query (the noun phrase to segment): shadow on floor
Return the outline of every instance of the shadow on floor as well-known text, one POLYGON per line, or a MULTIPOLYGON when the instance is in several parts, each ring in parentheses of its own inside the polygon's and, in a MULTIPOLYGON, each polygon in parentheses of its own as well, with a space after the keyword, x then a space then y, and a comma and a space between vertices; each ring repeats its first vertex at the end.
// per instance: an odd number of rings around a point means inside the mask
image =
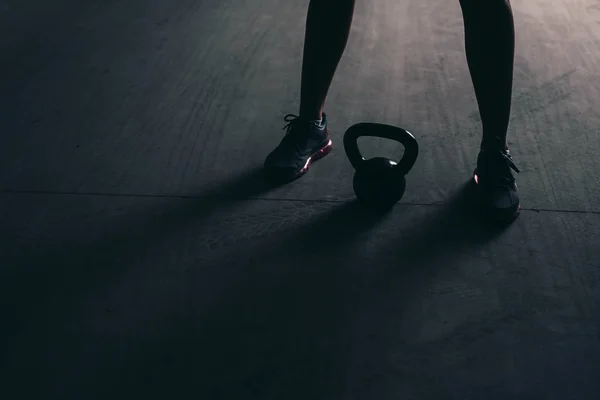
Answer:
MULTIPOLYGON (((338 205, 268 244, 241 255, 237 265, 217 270, 202 268, 188 277, 189 286, 181 289, 187 305, 166 305, 167 314, 156 313, 156 331, 138 334, 129 339, 121 337, 73 337, 68 335, 46 339, 69 351, 61 355, 65 360, 80 360, 60 365, 44 365, 44 361, 36 360, 38 370, 55 369, 56 377, 77 376, 82 387, 67 389, 67 382, 50 382, 51 376, 30 377, 71 393, 78 392, 84 387, 97 389, 97 399, 114 395, 142 397, 178 397, 191 393, 212 398, 306 399, 317 393, 326 398, 336 398, 347 383, 343 382, 357 307, 364 298, 374 297, 387 284, 403 281, 408 285, 425 284, 441 263, 435 262, 466 246, 479 246, 499 232, 485 229, 465 208, 469 186, 465 186, 450 202, 414 222, 409 236, 387 244, 375 255, 357 261, 355 252, 385 217, 365 210, 355 201, 338 205), (77 352, 92 347, 102 348, 100 353, 85 358, 77 352), (214 286, 216 296, 208 295, 198 288, 214 286), (219 287, 218 280, 227 281, 225 286, 219 287), (78 340, 80 348, 71 344, 78 340)), ((220 200, 158 203, 124 219, 116 218, 95 241, 64 235, 64 246, 27 256, 1 284, 2 305, 9 307, 5 343, 9 343, 23 331, 36 332, 31 323, 38 323, 40 332, 51 326, 60 327, 55 336, 71 323, 69 312, 60 313, 55 310, 72 308, 78 300, 119 280, 126 271, 122 271, 139 253, 200 224, 213 213, 240 199, 258 196, 271 188, 257 169, 198 196, 220 200)), ((411 207, 398 205, 397 212, 411 213, 411 207)))
MULTIPOLYGON (((384 293, 403 287, 412 289, 427 284, 439 268, 444 268, 444 260, 460 253, 465 247, 478 248, 501 233, 503 228, 482 222, 473 212, 472 185, 466 184, 447 202, 422 218, 412 222, 414 229, 398 229, 409 234, 384 246, 378 254, 356 251, 386 216, 371 213, 355 201, 340 205, 299 229, 297 233, 274 245, 281 262, 264 268, 256 278, 263 281, 278 277, 269 290, 255 291, 256 284, 248 284, 239 297, 244 304, 213 309, 213 333, 208 340, 212 344, 211 361, 222 360, 223 354, 229 354, 226 368, 205 370, 212 396, 226 398, 254 391, 256 398, 279 398, 296 399, 309 398, 316 393, 333 395, 343 389, 347 357, 351 346, 355 357, 362 351, 351 344, 356 326, 356 310, 384 293), (229 386, 224 383, 241 364, 249 377, 238 386, 229 386), (251 313, 260 323, 260 328, 239 321, 248 320, 247 313, 251 313), (251 350, 247 348, 247 335, 253 337, 251 350), (254 359, 238 356, 250 351, 254 359), (230 315, 223 325, 223 315, 230 315), (366 254, 363 260, 357 258, 360 254, 366 254), (236 349, 233 353, 222 349, 236 349), (241 336, 233 332, 245 332, 241 336)), ((386 314, 368 319, 374 330, 385 323, 386 314)), ((395 211, 409 214, 413 208, 400 205, 395 211)))
MULTIPOLYGON (((390 289, 386 285, 397 287, 400 281, 407 287, 424 286, 444 263, 439 261, 459 253, 465 246, 477 248, 500 233, 501 229, 484 224, 471 215, 469 186, 465 185, 449 202, 417 220, 409 236, 388 244, 376 254, 360 260, 356 251, 385 216, 372 214, 354 201, 336 206, 296 230, 252 254, 252 258, 266 261, 256 264, 241 259, 238 271, 251 267, 252 271, 222 293, 222 298, 204 309, 198 320, 171 320, 170 327, 163 332, 163 347, 156 349, 140 348, 139 354, 153 353, 151 364, 163 366, 160 373, 181 390, 189 390, 213 398, 307 399, 318 393, 321 398, 338 398, 348 384, 345 380, 349 353, 356 357, 361 351, 353 341, 357 309, 390 289), (164 365, 163 359, 170 359, 170 365, 164 365)), ((383 314, 370 319, 371 329, 377 330, 388 315, 383 314)), ((154 393, 168 393, 170 389, 158 383, 149 390, 154 393)), ((135 385, 119 387, 124 392, 143 383, 143 374, 135 385)), ((412 208, 400 205, 397 211, 408 213, 412 208)), ((201 276, 190 276, 193 281, 201 276)))
POLYGON ((160 244, 174 234, 199 225, 213 213, 235 202, 262 195, 275 187, 265 179, 262 169, 257 167, 242 173, 218 186, 190 195, 199 201, 176 201, 172 198, 164 199, 152 199, 148 202, 139 201, 139 208, 129 215, 119 215, 109 221, 97 221, 99 225, 90 230, 92 236, 68 231, 55 233, 58 244, 49 248, 41 246, 42 250, 26 254, 17 254, 18 259, 8 259, 0 281, 0 300, 2 315, 8 316, 2 335, 7 339, 20 333, 24 321, 37 319, 33 315, 43 315, 50 308, 69 307, 70 303, 91 290, 96 290, 116 280, 126 272, 121 268, 138 255, 160 244))

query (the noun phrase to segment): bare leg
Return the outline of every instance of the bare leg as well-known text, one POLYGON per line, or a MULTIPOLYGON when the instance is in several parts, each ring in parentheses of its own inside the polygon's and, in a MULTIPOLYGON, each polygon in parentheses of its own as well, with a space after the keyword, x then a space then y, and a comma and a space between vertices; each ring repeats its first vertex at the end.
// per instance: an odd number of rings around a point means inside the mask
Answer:
POLYGON ((305 174, 312 163, 328 154, 332 147, 332 142, 329 138, 326 116, 323 112, 325 101, 334 75, 347 43, 354 12, 355 0, 310 0, 306 26, 301 83, 300 116, 290 115, 285 116, 287 132, 281 142, 265 159, 265 169, 271 177, 281 181, 294 180, 305 174))
POLYGON ((466 55, 476 95, 483 127, 482 148, 488 148, 507 147, 506 136, 510 117, 515 43, 515 37, 513 17, 509 0, 460 0, 464 18, 466 55))
POLYGON ((335 72, 346 46, 349 34, 354 11, 355 0, 311 0, 307 17, 302 71, 300 117, 309 120, 320 120, 322 115, 327 94, 335 72))

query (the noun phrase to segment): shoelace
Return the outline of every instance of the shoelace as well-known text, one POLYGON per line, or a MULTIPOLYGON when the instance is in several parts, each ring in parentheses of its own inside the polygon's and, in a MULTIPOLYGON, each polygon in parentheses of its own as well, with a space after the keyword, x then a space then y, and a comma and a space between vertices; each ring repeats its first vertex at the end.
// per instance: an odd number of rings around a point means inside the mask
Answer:
POLYGON ((300 132, 299 128, 298 130, 293 128, 302 122, 299 116, 294 114, 288 114, 284 118, 284 120, 287 124, 283 128, 286 132, 284 139, 281 144, 283 145, 292 146, 295 151, 298 152, 301 150, 299 141, 295 135, 294 137, 294 132, 300 132))
POLYGON ((283 130, 286 130, 286 135, 288 135, 291 133, 293 124, 297 121, 299 120, 299 116, 292 114, 288 114, 284 117, 284 121, 288 123, 283 127, 283 130))
POLYGON ((503 151, 502 154, 503 158, 504 158, 511 169, 518 173, 520 173, 520 171, 516 166, 513 161, 511 156, 507 151, 503 151))

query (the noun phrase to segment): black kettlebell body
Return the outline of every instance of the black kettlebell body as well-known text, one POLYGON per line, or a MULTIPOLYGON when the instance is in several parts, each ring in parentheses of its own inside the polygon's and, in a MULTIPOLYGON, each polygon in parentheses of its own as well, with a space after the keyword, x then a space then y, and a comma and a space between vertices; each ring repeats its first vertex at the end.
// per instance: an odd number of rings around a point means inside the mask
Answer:
POLYGON ((414 165, 418 155, 418 145, 414 136, 404 129, 388 125, 372 123, 359 123, 349 128, 344 135, 344 147, 349 160, 355 169, 353 181, 353 188, 356 196, 362 203, 372 208, 389 209, 401 199, 406 187, 406 175, 414 165), (387 158, 377 157, 365 160, 360 152, 357 140, 361 137, 378 137, 390 139, 401 143, 405 148, 404 155, 398 163, 387 158))

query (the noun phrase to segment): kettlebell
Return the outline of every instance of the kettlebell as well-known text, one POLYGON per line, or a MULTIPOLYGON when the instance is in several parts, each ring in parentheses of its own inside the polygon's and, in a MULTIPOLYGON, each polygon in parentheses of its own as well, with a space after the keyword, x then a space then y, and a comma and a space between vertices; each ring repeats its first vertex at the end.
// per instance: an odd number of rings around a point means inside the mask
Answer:
POLYGON ((406 186, 406 175, 413 167, 418 156, 418 144, 414 136, 409 132, 399 127, 383 124, 363 122, 353 125, 345 132, 343 141, 346 154, 355 171, 353 179, 353 189, 356 196, 362 203, 372 208, 387 210, 395 205, 403 196, 406 186), (399 142, 405 147, 404 155, 400 161, 396 162, 384 157, 376 157, 365 160, 358 147, 358 141, 359 137, 376 137, 385 138, 399 142))

